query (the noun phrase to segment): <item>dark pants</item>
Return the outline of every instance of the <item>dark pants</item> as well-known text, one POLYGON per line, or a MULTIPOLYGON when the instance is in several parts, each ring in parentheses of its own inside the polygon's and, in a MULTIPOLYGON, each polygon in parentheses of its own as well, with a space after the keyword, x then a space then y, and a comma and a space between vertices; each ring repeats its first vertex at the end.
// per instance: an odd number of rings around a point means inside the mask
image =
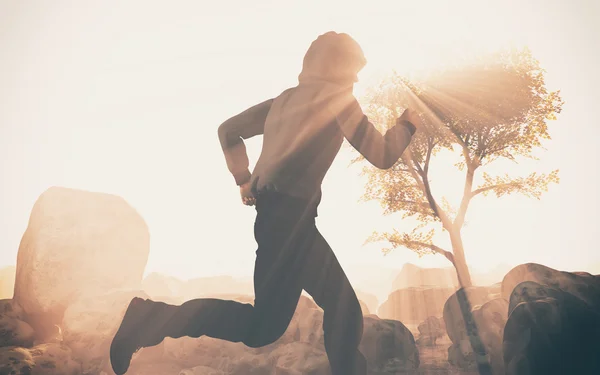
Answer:
POLYGON ((242 342, 251 347, 261 347, 275 342, 286 330, 294 314, 302 290, 306 290, 324 311, 324 340, 333 375, 366 375, 366 361, 358 349, 362 334, 363 322, 361 308, 355 293, 332 250, 315 226, 316 208, 304 201, 280 194, 269 193, 258 197, 256 209, 255 238, 258 244, 254 275, 255 300, 254 306, 233 301, 214 299, 194 299, 174 308, 168 322, 162 325, 164 329, 159 340, 166 336, 175 337, 187 336, 198 337, 203 335, 235 342, 242 342))

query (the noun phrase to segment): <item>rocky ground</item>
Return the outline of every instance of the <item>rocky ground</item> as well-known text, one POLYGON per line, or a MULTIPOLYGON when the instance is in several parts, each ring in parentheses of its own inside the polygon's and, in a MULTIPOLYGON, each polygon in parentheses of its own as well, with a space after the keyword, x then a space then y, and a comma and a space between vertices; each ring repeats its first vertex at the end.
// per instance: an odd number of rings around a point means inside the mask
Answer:
MULTIPOLYGON (((215 293, 208 293, 206 279, 185 283, 174 278, 155 274, 143 283, 142 279, 149 252, 149 232, 141 216, 122 199, 109 195, 54 188, 45 192, 35 204, 18 252, 13 298, 0 300, 0 375, 112 375, 108 348, 132 297, 152 298, 175 304, 200 296, 212 296, 252 303, 252 295, 236 295, 224 284, 238 285, 224 277, 215 293)), ((588 375, 600 374, 600 277, 586 273, 561 272, 538 264, 524 264, 511 269, 500 284, 455 290, 446 287, 411 288, 393 292, 379 310, 381 317, 369 313, 376 301, 363 294, 364 332, 360 348, 367 359, 369 375, 400 374, 438 374, 475 375, 478 367, 487 366, 487 375, 588 375)), ((206 338, 167 339, 158 346, 141 350, 134 356, 129 375, 301 375, 331 375, 323 342, 323 313, 311 299, 303 296, 288 329, 278 341, 262 348, 252 349, 239 344, 206 338)))

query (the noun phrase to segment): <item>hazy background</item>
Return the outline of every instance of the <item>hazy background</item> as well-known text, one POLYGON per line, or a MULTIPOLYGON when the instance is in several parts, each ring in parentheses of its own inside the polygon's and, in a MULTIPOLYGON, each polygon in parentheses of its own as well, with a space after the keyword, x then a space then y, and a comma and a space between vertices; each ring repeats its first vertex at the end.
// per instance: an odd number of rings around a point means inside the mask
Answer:
MULTIPOLYGON (((256 246, 252 234, 254 210, 242 205, 217 140, 217 127, 227 118, 296 84, 304 53, 313 39, 329 30, 350 33, 363 46, 369 62, 354 93, 359 96, 376 77, 392 68, 403 74, 426 71, 460 59, 509 46, 529 46, 547 72, 547 85, 550 90, 561 89, 565 104, 563 113, 550 126, 552 138, 538 163, 502 164, 487 172, 520 175, 560 168, 562 181, 539 201, 519 197, 476 197, 471 206, 464 235, 467 262, 476 270, 483 271, 532 261, 563 270, 583 270, 600 274, 600 255, 597 242, 599 224, 598 125, 600 47, 600 5, 595 0, 463 1, 210 1, 103 1, 5 1, 0 1, 0 267, 15 264, 17 252, 33 203, 44 190, 55 185, 121 195, 143 215, 151 230, 151 249, 147 272, 156 271, 183 278, 217 275, 251 276, 256 246)), ((444 257, 432 255, 420 259, 405 249, 384 257, 378 245, 360 246, 373 230, 410 229, 411 223, 396 216, 383 218, 378 203, 358 204, 364 181, 358 176, 359 168, 347 168, 352 152, 345 147, 324 183, 324 198, 317 223, 355 284, 364 289, 410 262, 423 266, 449 266, 444 257)), ((458 204, 464 176, 452 170, 452 158, 442 156, 432 164, 432 185, 437 193, 458 204)), ((259 156, 261 137, 247 143, 252 162, 259 156)), ((443 233, 436 244, 450 247, 443 233)))

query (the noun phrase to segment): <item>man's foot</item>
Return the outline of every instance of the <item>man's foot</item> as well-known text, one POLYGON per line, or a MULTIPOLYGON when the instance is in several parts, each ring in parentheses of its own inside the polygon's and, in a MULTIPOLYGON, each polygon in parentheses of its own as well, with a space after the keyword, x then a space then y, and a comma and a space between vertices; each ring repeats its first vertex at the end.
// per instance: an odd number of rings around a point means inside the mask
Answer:
POLYGON ((135 296, 130 303, 127 309, 122 322, 111 344, 110 351, 110 359, 113 370, 117 375, 121 375, 125 374, 129 367, 133 354, 143 347, 142 342, 142 334, 144 331, 145 319, 151 311, 151 301, 144 300, 135 296))

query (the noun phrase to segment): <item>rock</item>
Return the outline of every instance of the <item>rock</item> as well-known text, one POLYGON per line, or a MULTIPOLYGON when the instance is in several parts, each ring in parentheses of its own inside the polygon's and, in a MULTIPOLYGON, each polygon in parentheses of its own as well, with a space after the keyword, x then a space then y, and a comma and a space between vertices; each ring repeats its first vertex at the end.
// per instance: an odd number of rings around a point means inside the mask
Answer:
POLYGON ((8 266, 0 269, 0 299, 9 299, 13 298, 15 281, 16 270, 16 266, 8 266))
POLYGON ((514 289, 519 284, 526 281, 531 281, 570 293, 586 302, 593 308, 600 310, 600 277, 592 275, 588 273, 574 273, 559 271, 539 264, 531 263, 520 265, 512 269, 503 279, 501 290, 502 298, 509 300, 514 289))
POLYGON ((32 370, 35 366, 35 363, 31 354, 28 349, 17 347, 7 347, 3 348, 0 348, 0 374, 11 374, 20 375, 31 374, 32 370))
POLYGON ((5 316, 21 320, 25 319, 24 318, 24 314, 23 310, 20 306, 15 300, 11 299, 4 299, 0 301, 0 314, 5 316))
POLYGON ((153 299, 163 301, 165 297, 172 298, 183 298, 182 293, 182 289, 185 283, 185 282, 174 277, 169 276, 154 272, 147 275, 142 282, 142 290, 153 299))
POLYGON ((30 325, 23 321, 24 314, 22 308, 13 299, 0 300, 0 347, 13 346, 29 347, 33 345, 34 339, 34 331, 30 325))
POLYGON ((61 322, 65 310, 81 296, 89 297, 102 294, 109 290, 124 288, 139 289, 149 252, 149 234, 147 225, 139 214, 119 196, 54 187, 42 194, 33 207, 28 226, 22 238, 18 253, 14 299, 22 306, 27 316, 26 321, 31 324, 39 337, 43 337, 61 322))
POLYGON ((423 335, 435 337, 442 337, 445 333, 445 329, 442 321, 438 318, 434 316, 430 316, 423 322, 418 326, 419 334, 423 335))
MULTIPOLYGON (((142 291, 114 291, 101 296, 94 296, 80 299, 66 310, 62 324, 64 343, 72 349, 74 358, 82 364, 85 373, 96 373, 102 370, 111 370, 108 357, 110 344, 120 324, 131 299, 135 297, 148 298, 142 291)), ((155 355, 157 348, 149 348, 136 354, 136 362, 140 361, 139 357, 143 358, 154 350, 155 355)))
POLYGON ((444 305, 447 300, 455 291, 453 288, 409 288, 397 290, 390 294, 387 300, 381 305, 378 311, 378 315, 382 318, 387 319, 398 320, 408 324, 417 324, 422 322, 430 316, 442 316, 444 305))
POLYGON ((507 316, 508 303, 502 299, 489 301, 491 296, 487 287, 470 287, 458 291, 449 298, 444 307, 444 322, 447 333, 452 343, 448 350, 448 362, 464 370, 475 371, 484 366, 486 373, 501 374, 503 365, 501 346, 501 334, 499 338, 497 332, 501 331, 507 316), (459 301, 463 301, 466 312, 464 315, 459 301))
POLYGON ((370 311, 366 303, 361 300, 359 300, 359 302, 363 316, 370 315, 370 311))
POLYGON ((475 322, 477 326, 477 331, 479 338, 485 349, 486 356, 486 361, 491 367, 493 374, 504 374, 504 364, 502 346, 503 334, 508 316, 508 302, 501 298, 490 300, 480 307, 474 309, 472 313, 475 322))
POLYGON ((489 286, 495 284, 501 284, 501 282, 504 277, 513 267, 507 264, 500 264, 490 269, 486 270, 483 272, 471 269, 471 277, 474 285, 479 286, 489 286))
POLYGON ((304 374, 323 375, 330 375, 331 371, 326 353, 322 350, 304 343, 296 342, 277 347, 268 357, 268 361, 273 363, 273 369, 271 373, 286 375, 300 375, 304 374))
POLYGON ((432 316, 426 319, 425 321, 418 325, 418 329, 420 334, 419 338, 417 340, 417 345, 430 346, 435 346, 437 339, 443 337, 445 334, 445 329, 442 320, 436 317, 432 316))
MULTIPOLYGON (((457 343, 468 336, 467 333, 467 328, 459 301, 459 296, 465 296, 460 298, 465 302, 469 312, 473 310, 477 305, 482 305, 490 299, 488 289, 484 287, 469 287, 471 288, 461 289, 449 297, 445 303, 443 309, 443 317, 447 334, 453 343, 457 343)), ((471 313, 466 317, 472 320, 471 313)))
MULTIPOLYGON (((137 362, 133 362, 125 375, 178 375, 184 370, 179 364, 168 362, 156 361, 154 362, 147 362, 141 363, 137 362)), ((98 375, 114 375, 111 369, 110 371, 102 372, 98 375)))
MULTIPOLYGON (((324 347, 323 325, 323 312, 311 299, 302 296, 295 314, 290 325, 282 337, 273 344, 257 349, 248 348, 243 343, 232 343, 206 337, 195 339, 187 337, 176 339, 165 338, 163 360, 188 368, 203 366, 200 371, 208 371, 207 368, 234 375, 259 374, 329 374, 329 366, 324 347)), ((397 373, 403 371, 414 371, 419 365, 419 356, 412 334, 401 322, 390 320, 382 320, 373 315, 364 318, 364 331, 360 349, 366 357, 371 369, 391 373, 397 373)))
POLYGON ((366 309, 363 309, 363 315, 375 314, 379 306, 379 302, 376 296, 356 289, 356 293, 358 300, 365 305, 366 309))
POLYGON ((517 285, 511 297, 511 312, 504 330, 503 343, 504 360, 507 375, 525 374, 534 375, 543 374, 547 375, 560 374, 600 374, 600 341, 600 314, 585 301, 563 290, 528 281, 517 285))
POLYGON ((0 348, 0 374, 45 375, 81 375, 82 371, 81 366, 71 358, 71 352, 69 348, 63 345, 53 343, 39 345, 29 349, 13 347, 0 348))
POLYGON ((33 345, 34 339, 34 332, 30 325, 19 319, 5 315, 0 314, 0 347, 12 346, 29 347, 33 345))
POLYGON ((204 366, 199 366, 189 369, 182 370, 179 374, 180 375, 228 375, 222 371, 213 369, 213 368, 208 367, 204 366))
POLYGON ((419 288, 424 287, 431 287, 456 289, 459 285, 455 269, 453 267, 441 268, 422 268, 407 262, 402 268, 400 272, 393 281, 392 286, 393 290, 406 289, 415 287, 419 288))
POLYGON ((372 315, 364 318, 364 327, 362 340, 360 346, 360 350, 365 356, 367 360, 369 372, 399 373, 415 371, 418 369, 420 363, 418 350, 412 333, 401 322, 392 320, 380 319, 376 316, 372 315))
POLYGON ((564 297, 564 292, 559 289, 548 287, 533 281, 526 281, 517 285, 513 290, 510 297, 508 312, 509 316, 518 304, 525 302, 531 302, 548 298, 560 299, 564 297))
POLYGON ((315 304, 313 300, 306 297, 301 297, 295 314, 288 328, 280 340, 283 343, 301 343, 310 345, 324 351, 323 311, 315 304))

